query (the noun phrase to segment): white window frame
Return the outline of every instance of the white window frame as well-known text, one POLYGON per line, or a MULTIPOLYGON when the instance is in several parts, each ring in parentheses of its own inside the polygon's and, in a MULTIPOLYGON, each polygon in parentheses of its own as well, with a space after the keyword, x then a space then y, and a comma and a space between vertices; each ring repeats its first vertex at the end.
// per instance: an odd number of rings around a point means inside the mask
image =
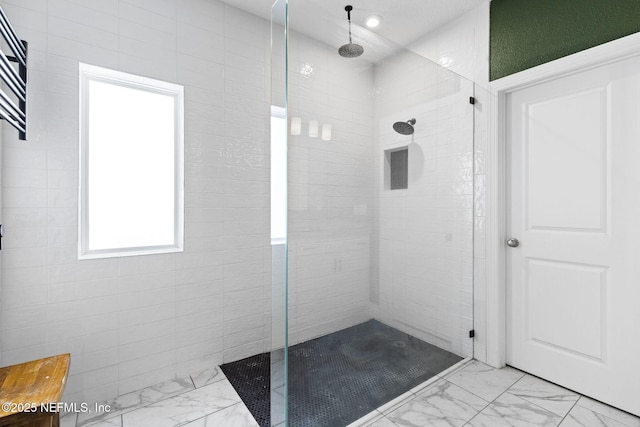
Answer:
POLYGON ((144 255, 177 252, 183 251, 184 243, 184 88, 180 85, 82 63, 79 63, 79 98, 80 113, 79 176, 78 231, 78 259, 88 259, 144 255), (88 178, 89 158, 88 154, 90 141, 88 129, 89 111, 89 84, 91 80, 174 97, 174 211, 173 215, 174 221, 173 240, 172 244, 153 246, 140 246, 89 250, 89 183, 88 178))

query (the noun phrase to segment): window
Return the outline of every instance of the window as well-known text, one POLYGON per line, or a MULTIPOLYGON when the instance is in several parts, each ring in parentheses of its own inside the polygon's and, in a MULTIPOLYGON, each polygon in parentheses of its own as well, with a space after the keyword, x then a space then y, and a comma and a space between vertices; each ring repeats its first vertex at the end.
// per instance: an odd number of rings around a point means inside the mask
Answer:
POLYGON ((182 86, 80 63, 80 162, 79 213, 79 259, 137 255, 181 251, 183 246, 183 108, 184 98, 182 86))
POLYGON ((272 106, 271 109, 271 242, 273 245, 286 243, 287 201, 287 122, 286 111, 283 107, 272 106))

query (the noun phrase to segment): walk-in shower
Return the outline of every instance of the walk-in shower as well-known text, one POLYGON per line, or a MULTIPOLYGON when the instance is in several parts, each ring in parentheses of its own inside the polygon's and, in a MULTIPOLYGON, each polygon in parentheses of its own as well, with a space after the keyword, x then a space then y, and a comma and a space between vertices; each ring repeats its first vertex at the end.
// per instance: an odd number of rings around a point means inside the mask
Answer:
POLYGON ((249 360, 248 365, 270 367, 269 389, 269 414, 260 425, 319 426, 345 426, 463 359, 473 356, 473 303, 473 105, 469 104, 473 83, 435 63, 362 27, 366 16, 353 16, 353 34, 363 53, 346 61, 337 51, 345 36, 344 5, 318 0, 279 0, 274 4, 272 27, 272 105, 286 110, 286 138, 287 186, 278 190, 286 195, 286 243, 275 246, 271 357, 249 360), (323 35, 311 34, 297 20, 311 12, 323 35))

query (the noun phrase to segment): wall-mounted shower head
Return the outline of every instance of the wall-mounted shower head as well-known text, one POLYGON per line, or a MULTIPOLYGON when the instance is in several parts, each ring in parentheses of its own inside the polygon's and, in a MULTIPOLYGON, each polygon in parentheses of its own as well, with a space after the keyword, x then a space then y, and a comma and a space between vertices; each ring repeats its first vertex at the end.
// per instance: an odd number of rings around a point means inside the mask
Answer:
POLYGON ((359 45, 352 42, 351 26, 351 22, 350 13, 353 9, 352 5, 348 5, 344 8, 347 13, 349 32, 349 43, 342 46, 338 49, 339 55, 346 58, 353 58, 362 55, 364 51, 363 47, 359 45))
POLYGON ((393 124, 393 129, 400 134, 405 135, 410 135, 414 133, 414 127, 412 127, 416 124, 416 120, 417 119, 413 118, 405 122, 397 122, 393 124))

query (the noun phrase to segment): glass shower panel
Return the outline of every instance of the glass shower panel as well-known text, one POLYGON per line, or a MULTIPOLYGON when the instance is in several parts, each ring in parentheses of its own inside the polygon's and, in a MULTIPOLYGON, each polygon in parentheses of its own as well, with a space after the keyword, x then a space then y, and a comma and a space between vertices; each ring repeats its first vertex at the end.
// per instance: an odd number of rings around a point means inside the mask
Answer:
POLYGON ((288 140, 287 105, 287 27, 288 21, 286 0, 276 0, 272 7, 271 32, 271 116, 270 148, 271 166, 271 228, 272 268, 272 339, 270 357, 270 401, 269 413, 262 419, 257 420, 262 427, 287 425, 287 342, 287 221, 287 144, 288 140))
MULTIPOLYGON (((288 323, 289 360, 288 371, 289 425, 347 425, 350 421, 341 414, 345 408, 360 406, 360 394, 349 393, 342 383, 358 383, 356 372, 343 372, 336 368, 336 363, 345 366, 349 363, 341 349, 341 338, 332 334, 371 320, 369 296, 372 241, 372 209, 375 193, 374 141, 373 68, 369 61, 357 58, 346 60, 338 55, 337 48, 293 30, 289 34, 288 103, 289 131, 288 160, 288 296, 289 300, 288 323)), ((290 2, 290 20, 305 5, 301 2, 290 2)))
POLYGON ((473 254, 473 107, 469 100, 475 91, 472 82, 411 52, 405 51, 377 62, 375 75, 377 143, 379 154, 407 148, 407 189, 393 190, 388 181, 393 176, 392 165, 385 156, 379 156, 376 216, 374 227, 377 238, 377 273, 372 281, 376 316, 384 323, 402 330, 413 336, 464 357, 472 357, 473 350, 469 332, 473 328, 472 312, 473 254), (415 132, 409 136, 398 134, 390 124, 415 119, 415 132))
POLYGON ((289 344, 297 344, 366 321, 369 317, 369 292, 372 204, 374 196, 375 171, 372 144, 374 139, 373 114, 373 68, 368 61, 357 59, 346 60, 337 55, 337 49, 294 31, 289 36, 289 85, 288 112, 290 121, 288 178, 289 186, 288 211, 289 301, 289 344))

